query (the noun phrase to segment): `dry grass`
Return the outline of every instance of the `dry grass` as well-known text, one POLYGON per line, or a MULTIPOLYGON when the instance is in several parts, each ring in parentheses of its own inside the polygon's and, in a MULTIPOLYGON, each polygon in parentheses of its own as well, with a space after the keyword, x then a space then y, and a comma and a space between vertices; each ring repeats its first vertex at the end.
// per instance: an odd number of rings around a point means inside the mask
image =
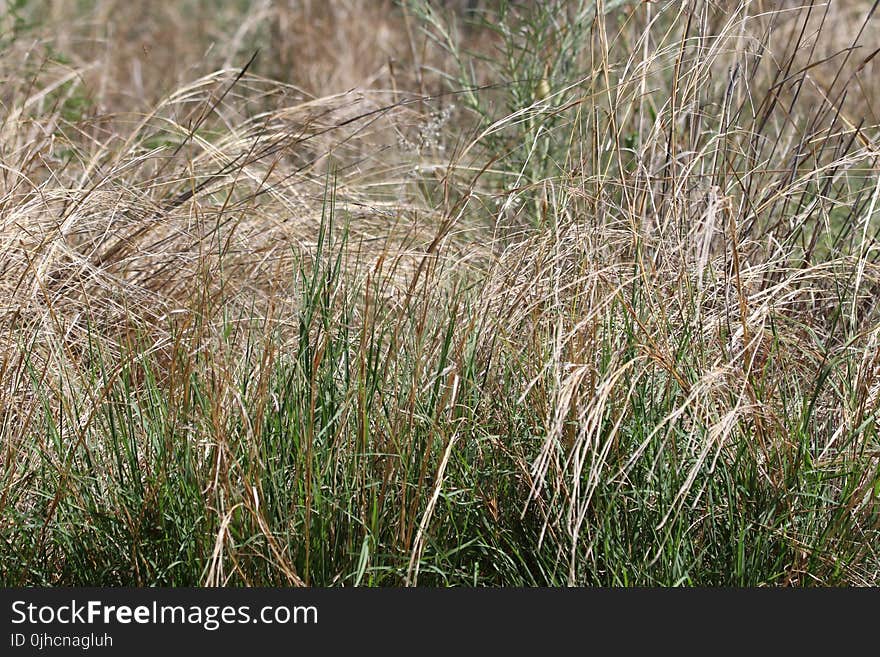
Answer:
POLYGON ((414 2, 178 3, 173 6, 103 1, 7 6, 2 19, 0 158, 0 433, 0 575, 6 584, 608 584, 878 584, 880 341, 878 220, 876 19, 871 2, 605 3, 597 18, 594 3, 481 3, 474 9, 414 2))

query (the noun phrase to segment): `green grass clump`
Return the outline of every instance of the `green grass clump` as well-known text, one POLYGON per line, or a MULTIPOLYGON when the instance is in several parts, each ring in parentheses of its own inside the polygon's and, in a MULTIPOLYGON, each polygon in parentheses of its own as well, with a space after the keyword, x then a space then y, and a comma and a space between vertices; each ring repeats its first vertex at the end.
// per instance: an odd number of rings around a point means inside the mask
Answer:
MULTIPOLYGON (((72 17, 51 2, 32 11, 24 41, 20 3, 4 47, 0 256, 0 580, 4 585, 629 586, 877 585, 880 574, 880 403, 877 128, 871 90, 873 58, 862 52, 876 21, 868 1, 845 13, 811 7, 767 12, 743 3, 477 3, 460 12, 432 3, 401 3, 379 13, 371 3, 323 3, 321 9, 266 8, 248 19, 227 52, 203 50, 193 30, 193 61, 214 70, 169 90, 149 86, 137 48, 102 60, 72 37, 91 31, 104 3, 79 7, 72 17), (335 94, 265 77, 298 47, 281 27, 323 26, 345 19, 383 36, 399 56, 357 89, 335 94), (241 47, 267 33, 280 59, 233 68, 241 47), (40 36, 55 20, 66 22, 69 39, 40 36), (119 62, 142 72, 124 83, 119 62)), ((324 80, 326 62, 316 62, 302 80, 324 80)), ((234 3, 222 6, 218 30, 238 14, 234 3)), ((169 30, 168 47, 187 49, 169 30)), ((197 20, 191 6, 178 19, 197 20)))

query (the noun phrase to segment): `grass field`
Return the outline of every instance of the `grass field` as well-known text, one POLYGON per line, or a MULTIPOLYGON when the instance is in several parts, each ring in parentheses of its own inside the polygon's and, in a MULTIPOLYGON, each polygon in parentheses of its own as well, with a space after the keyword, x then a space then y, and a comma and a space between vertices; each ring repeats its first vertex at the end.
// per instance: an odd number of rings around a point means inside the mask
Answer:
POLYGON ((464 2, 360 0, 121 2, 113 0, 5 0, 0 15, 0 576, 2 585, 560 586, 567 585, 880 585, 880 116, 880 23, 873 0, 464 2))

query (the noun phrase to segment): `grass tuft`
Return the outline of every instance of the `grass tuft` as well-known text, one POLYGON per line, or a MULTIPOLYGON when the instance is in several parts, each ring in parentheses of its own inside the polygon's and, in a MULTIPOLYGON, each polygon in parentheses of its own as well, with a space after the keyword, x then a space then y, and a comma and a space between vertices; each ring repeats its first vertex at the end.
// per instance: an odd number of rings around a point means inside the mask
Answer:
POLYGON ((209 21, 200 2, 163 8, 48 2, 11 3, 0 19, 0 290, 0 582, 6 585, 559 586, 705 585, 752 586, 877 585, 880 574, 880 306, 880 226, 875 8, 872 3, 660 2, 305 2, 287 6, 222 2, 209 21))

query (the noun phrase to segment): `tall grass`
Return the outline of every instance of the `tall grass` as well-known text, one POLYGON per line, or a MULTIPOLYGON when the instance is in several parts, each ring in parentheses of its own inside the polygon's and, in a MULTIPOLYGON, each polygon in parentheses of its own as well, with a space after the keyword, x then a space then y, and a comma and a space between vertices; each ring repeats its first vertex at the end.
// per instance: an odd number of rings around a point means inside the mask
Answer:
POLYGON ((0 581, 7 585, 876 585, 880 576, 880 446, 876 419, 880 402, 878 220, 876 17, 871 3, 571 2, 492 2, 457 9, 445 3, 223 3, 212 22, 187 2, 99 31, 111 3, 13 5, 3 18, 0 231, 0 581), (327 33, 375 34, 378 47, 356 56, 327 33), (176 53, 160 81, 150 51, 162 58, 176 53))

